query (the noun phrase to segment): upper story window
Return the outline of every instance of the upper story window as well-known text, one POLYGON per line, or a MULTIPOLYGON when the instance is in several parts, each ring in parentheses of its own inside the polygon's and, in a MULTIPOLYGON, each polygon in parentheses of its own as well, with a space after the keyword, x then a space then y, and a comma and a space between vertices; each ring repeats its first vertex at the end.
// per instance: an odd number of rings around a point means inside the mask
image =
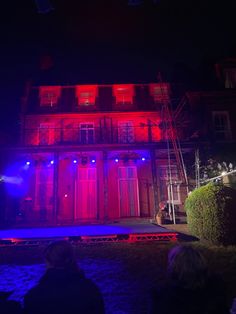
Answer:
POLYGON ((94 136, 95 136, 94 131, 94 124, 92 123, 80 123, 80 128, 79 126, 80 134, 80 142, 83 144, 93 144, 95 139, 94 136))
POLYGON ((55 126, 51 123, 40 123, 38 131, 39 132, 38 137, 38 141, 39 145, 49 145, 54 144, 55 138, 55 126))
POLYGON ((57 105, 59 97, 60 97, 61 93, 61 87, 59 86, 41 86, 40 89, 39 93, 40 101, 40 106, 46 106, 53 107, 57 105))
POLYGON ((132 121, 128 121, 124 122, 119 122, 118 127, 119 144, 120 143, 133 143, 135 140, 134 128, 133 123, 132 121))
POLYGON ((76 86, 76 94, 78 101, 78 105, 86 107, 87 106, 94 106, 96 100, 98 89, 97 85, 78 85, 80 86, 76 86))
POLYGON ((217 140, 230 140, 232 136, 231 134, 231 130, 229 117, 229 113, 226 111, 214 111, 213 114, 213 124, 215 135, 217 140))
POLYGON ((236 88, 236 68, 232 68, 234 67, 230 68, 226 68, 224 69, 225 83, 225 88, 236 88))
POLYGON ((158 103, 169 102, 170 100, 170 85, 167 83, 158 83, 154 84, 151 84, 149 85, 150 91, 151 96, 154 98, 154 102, 158 103))
POLYGON ((134 87, 133 84, 120 84, 118 85, 113 85, 113 94, 116 100, 116 104, 127 104, 125 103, 133 104, 134 91, 134 87))

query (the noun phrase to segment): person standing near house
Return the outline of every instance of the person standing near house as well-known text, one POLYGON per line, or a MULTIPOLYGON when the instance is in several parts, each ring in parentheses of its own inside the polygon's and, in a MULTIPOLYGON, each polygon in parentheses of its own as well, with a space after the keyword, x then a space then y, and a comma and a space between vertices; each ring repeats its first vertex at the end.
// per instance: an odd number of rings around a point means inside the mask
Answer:
POLYGON ((158 212, 160 213, 160 212, 164 215, 162 216, 166 218, 164 219, 168 219, 169 217, 169 212, 168 203, 165 201, 161 201, 159 204, 159 208, 158 212))
POLYGON ((90 314, 105 314, 103 298, 97 286, 90 280, 86 278, 82 271, 78 268, 72 245, 67 241, 56 241, 48 246, 45 251, 45 259, 47 267, 47 271, 42 277, 37 285, 27 292, 24 298, 24 312, 27 314, 66 314, 64 313, 73 314, 83 313, 90 314))

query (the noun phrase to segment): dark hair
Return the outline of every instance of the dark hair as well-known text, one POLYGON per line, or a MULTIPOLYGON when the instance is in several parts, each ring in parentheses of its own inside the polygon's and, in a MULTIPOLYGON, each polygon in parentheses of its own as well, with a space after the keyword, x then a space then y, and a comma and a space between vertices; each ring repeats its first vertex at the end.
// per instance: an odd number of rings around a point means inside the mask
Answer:
POLYGON ((192 247, 183 245, 184 246, 179 246, 175 247, 169 252, 168 259, 168 275, 169 279, 173 281, 178 285, 184 288, 191 289, 197 289, 202 287, 205 285, 207 277, 207 267, 206 262, 204 258, 200 252, 192 247))
POLYGON ((55 268, 59 268, 71 270, 78 270, 78 268, 73 248, 69 241, 61 240, 52 243, 45 249, 44 253, 45 259, 49 266, 50 267, 55 268))

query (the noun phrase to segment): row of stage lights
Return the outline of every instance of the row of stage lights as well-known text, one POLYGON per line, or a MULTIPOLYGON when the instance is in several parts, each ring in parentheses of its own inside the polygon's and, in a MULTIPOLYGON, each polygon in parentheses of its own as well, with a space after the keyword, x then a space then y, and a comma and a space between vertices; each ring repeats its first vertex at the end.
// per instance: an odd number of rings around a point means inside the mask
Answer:
MULTIPOLYGON (((129 159, 130 158, 125 159, 127 158, 120 159, 116 158, 113 160, 117 163, 121 160, 123 160, 128 161, 129 159)), ((146 161, 146 159, 147 158, 143 157, 142 156, 141 161, 146 161)), ((137 161, 137 159, 134 160, 137 161)))
MULTIPOLYGON (((86 164, 88 163, 87 158, 85 159, 82 158, 81 162, 82 164, 86 164)), ((33 163, 30 161, 26 161, 25 165, 28 166, 29 166, 33 163)), ((89 161, 94 164, 95 162, 96 164, 96 160, 97 159, 93 158, 89 161)), ((75 164, 76 164, 80 161, 77 159, 73 159, 73 161, 71 161, 75 164)), ((50 160, 49 165, 54 165, 55 161, 54 163, 54 160, 50 160)))
MULTIPOLYGON (((81 159, 81 163, 84 164, 84 165, 88 163, 88 158, 86 157, 82 157, 81 159)), ((125 160, 129 160, 125 158, 115 158, 114 160, 117 164, 120 161, 125 160)), ((96 158, 91 158, 90 161, 93 164, 97 163, 96 162, 96 158)), ((76 164, 80 161, 77 159, 73 159, 72 163, 76 164)), ((145 161, 147 160, 146 157, 141 157, 140 160, 144 162, 145 161)), ((31 161, 26 161, 26 166, 30 166, 31 165, 31 161)), ((54 160, 50 160, 49 164, 52 165, 54 165, 54 160)), ((137 161, 137 159, 134 160, 137 161)))

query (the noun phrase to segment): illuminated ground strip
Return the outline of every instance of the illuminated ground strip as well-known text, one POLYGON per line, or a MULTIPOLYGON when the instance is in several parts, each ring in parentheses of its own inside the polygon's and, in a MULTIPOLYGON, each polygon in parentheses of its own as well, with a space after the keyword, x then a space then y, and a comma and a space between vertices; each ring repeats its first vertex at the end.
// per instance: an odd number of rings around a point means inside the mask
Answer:
POLYGON ((177 233, 164 233, 166 234, 160 233, 162 234, 135 234, 123 235, 93 236, 83 236, 78 239, 69 238, 69 240, 71 240, 74 242, 97 243, 100 242, 129 242, 152 241, 176 241, 177 239, 177 233))
POLYGON ((74 243, 89 243, 128 242, 130 243, 144 241, 176 241, 178 235, 175 231, 169 230, 161 226, 147 222, 136 223, 134 222, 124 223, 121 222, 117 223, 90 225, 92 224, 73 226, 43 227, 29 228, 7 229, 0 230, 0 246, 13 245, 37 245, 41 243, 48 243, 56 240, 63 239, 68 240, 74 243))
POLYGON ((31 246, 54 242, 53 241, 61 239, 67 240, 74 244, 85 243, 97 243, 126 242, 131 243, 145 241, 162 241, 166 242, 173 241, 177 241, 178 233, 158 233, 156 234, 140 234, 120 235, 116 235, 94 236, 90 236, 66 237, 62 238, 44 239, 46 238, 38 239, 16 239, 0 240, 0 246, 8 246, 23 245, 23 246, 27 245, 31 246))

